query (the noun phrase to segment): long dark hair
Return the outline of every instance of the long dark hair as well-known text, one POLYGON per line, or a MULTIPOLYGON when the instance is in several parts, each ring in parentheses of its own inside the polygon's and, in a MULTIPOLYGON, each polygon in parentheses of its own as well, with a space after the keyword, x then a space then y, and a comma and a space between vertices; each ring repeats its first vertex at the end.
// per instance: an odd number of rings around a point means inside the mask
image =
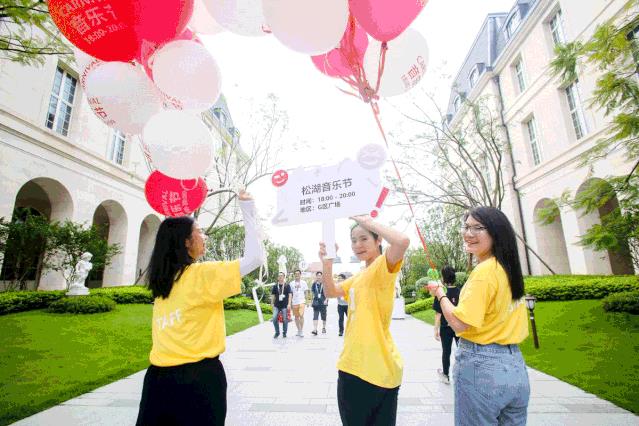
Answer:
POLYGON ((492 247, 492 254, 504 269, 508 277, 513 301, 517 300, 524 296, 524 283, 516 240, 515 232, 510 222, 504 213, 498 209, 493 207, 476 207, 464 215, 464 222, 470 215, 485 227, 493 242, 492 247))
POLYGON ((164 298, 168 297, 175 281, 178 280, 184 271, 194 260, 189 254, 186 245, 186 241, 191 237, 194 221, 193 217, 185 216, 180 217, 166 218, 161 224, 157 233, 155 244, 150 260, 148 280, 148 287, 151 291, 154 298, 159 297, 164 298))
MULTIPOLYGON (((351 236, 352 238, 352 233, 355 228, 359 226, 360 227, 373 236, 375 240, 379 239, 379 235, 376 233, 372 231, 367 229, 359 224, 360 223, 355 222, 351 227, 351 236)), ((382 254, 383 252, 382 246, 383 245, 379 244, 378 249, 379 249, 379 253, 382 254)))

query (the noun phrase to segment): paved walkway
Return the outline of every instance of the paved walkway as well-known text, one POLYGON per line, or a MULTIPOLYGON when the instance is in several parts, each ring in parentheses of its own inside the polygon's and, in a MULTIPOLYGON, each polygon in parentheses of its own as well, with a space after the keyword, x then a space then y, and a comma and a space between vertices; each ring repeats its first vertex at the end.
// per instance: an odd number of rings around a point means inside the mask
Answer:
MULTIPOLYGON (((293 322, 287 339, 273 339, 273 324, 264 323, 227 338, 227 350, 222 357, 228 380, 228 404, 227 425, 340 425, 336 396, 336 362, 342 346, 342 338, 337 335, 337 313, 334 305, 329 307, 327 334, 312 337, 312 309, 306 311, 305 338, 296 337, 293 322)), ((404 380, 399 392, 398 425, 453 425, 453 395, 451 386, 439 382, 435 369, 440 366, 440 343, 434 340, 432 327, 407 315, 406 320, 393 320, 392 333, 405 361, 404 380)), ((639 417, 591 394, 533 369, 529 369, 532 393, 529 409, 529 425, 639 425, 639 417)), ((14 424, 17 425, 134 425, 136 418, 145 370, 131 376, 70 400, 14 424)))

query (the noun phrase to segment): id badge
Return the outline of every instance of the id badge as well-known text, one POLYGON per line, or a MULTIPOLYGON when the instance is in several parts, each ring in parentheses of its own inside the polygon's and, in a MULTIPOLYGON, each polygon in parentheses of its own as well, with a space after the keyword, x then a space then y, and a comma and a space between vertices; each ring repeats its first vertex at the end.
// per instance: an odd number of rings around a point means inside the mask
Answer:
POLYGON ((279 301, 283 301, 284 299, 284 295, 279 295, 279 301))

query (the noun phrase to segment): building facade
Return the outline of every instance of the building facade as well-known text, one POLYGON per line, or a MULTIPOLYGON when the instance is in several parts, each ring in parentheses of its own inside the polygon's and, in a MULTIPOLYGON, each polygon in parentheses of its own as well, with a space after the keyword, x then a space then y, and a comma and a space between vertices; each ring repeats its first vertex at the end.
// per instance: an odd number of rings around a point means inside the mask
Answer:
MULTIPOLYGON (((0 59, 0 217, 10 220, 16 207, 27 207, 53 221, 71 220, 78 223, 103 225, 107 242, 119 244, 121 251, 103 271, 92 271, 90 287, 130 285, 138 281, 148 262, 158 227, 163 218, 149 207, 145 199, 144 184, 150 170, 137 138, 128 136, 106 126, 92 113, 78 79, 78 73, 74 64, 57 57, 48 57, 43 66, 26 66, 0 59)), ((221 97, 217 104, 203 115, 203 119, 212 131, 217 150, 230 141, 236 141, 240 134, 233 126, 225 99, 221 97)), ((44 271, 31 277, 30 288, 49 289, 64 289, 65 283, 60 272, 44 271)), ((9 275, 7 269, 12 266, 4 263, 0 281, 9 275)), ((236 209, 230 209, 228 214, 236 214, 236 209)), ((207 180, 216 181, 210 175, 207 180)))
POLYGON ((550 73, 550 63, 554 57, 555 46, 569 41, 589 39, 598 25, 612 18, 620 18, 637 10, 624 10, 625 0, 591 0, 584 2, 565 0, 518 0, 509 12, 492 14, 487 17, 455 80, 448 107, 449 125, 453 128, 463 125, 467 112, 463 105, 482 99, 501 119, 503 135, 512 152, 507 165, 508 177, 505 181, 505 197, 501 208, 510 218, 519 234, 527 241, 528 249, 522 243, 520 249, 525 271, 532 274, 631 274, 639 272, 629 253, 595 251, 578 244, 580 238, 592 225, 600 222, 600 216, 616 206, 614 200, 595 213, 586 215, 567 207, 560 207, 560 216, 551 225, 543 225, 537 220, 540 208, 551 206, 566 190, 576 195, 595 180, 629 173, 634 162, 627 158, 622 150, 616 150, 606 157, 592 162, 586 167, 580 165, 581 156, 606 134, 610 127, 609 120, 602 111, 589 107, 588 102, 595 89, 598 71, 578 65, 578 79, 565 86, 550 73))

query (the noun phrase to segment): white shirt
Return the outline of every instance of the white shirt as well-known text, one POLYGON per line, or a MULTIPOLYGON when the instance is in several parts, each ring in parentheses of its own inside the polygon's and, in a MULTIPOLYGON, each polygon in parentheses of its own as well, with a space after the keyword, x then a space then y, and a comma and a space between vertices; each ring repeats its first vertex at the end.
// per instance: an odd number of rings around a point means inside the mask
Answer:
POLYGON ((302 304, 306 302, 305 296, 305 292, 308 291, 308 287, 305 281, 300 280, 299 282, 294 280, 289 283, 292 291, 292 305, 297 305, 302 304))

